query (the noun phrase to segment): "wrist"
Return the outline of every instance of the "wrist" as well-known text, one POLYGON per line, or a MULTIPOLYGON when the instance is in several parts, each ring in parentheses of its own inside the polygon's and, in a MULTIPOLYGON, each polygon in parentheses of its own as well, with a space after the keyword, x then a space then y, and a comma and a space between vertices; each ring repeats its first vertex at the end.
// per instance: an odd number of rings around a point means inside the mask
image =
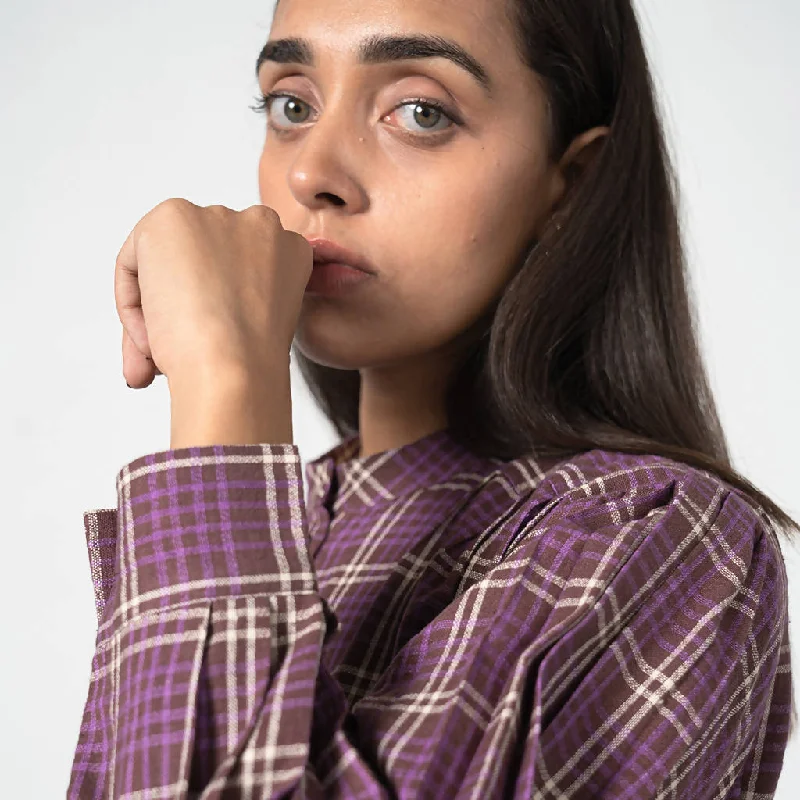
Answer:
POLYGON ((179 378, 169 381, 171 405, 170 449, 218 444, 268 444, 293 443, 289 359, 288 354, 282 364, 273 361, 269 364, 260 363, 257 369, 231 366, 209 368, 202 377, 194 374, 191 380, 179 378))

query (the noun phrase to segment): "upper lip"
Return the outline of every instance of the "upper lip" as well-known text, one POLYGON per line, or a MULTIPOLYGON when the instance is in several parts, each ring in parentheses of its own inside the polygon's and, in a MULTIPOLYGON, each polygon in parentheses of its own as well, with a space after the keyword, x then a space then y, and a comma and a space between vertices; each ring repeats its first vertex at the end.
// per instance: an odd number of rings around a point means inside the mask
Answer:
POLYGON ((375 270, 367 259, 357 253, 342 246, 337 243, 327 239, 306 237, 308 242, 312 245, 314 252, 314 264, 333 262, 340 263, 370 274, 375 274, 375 270))

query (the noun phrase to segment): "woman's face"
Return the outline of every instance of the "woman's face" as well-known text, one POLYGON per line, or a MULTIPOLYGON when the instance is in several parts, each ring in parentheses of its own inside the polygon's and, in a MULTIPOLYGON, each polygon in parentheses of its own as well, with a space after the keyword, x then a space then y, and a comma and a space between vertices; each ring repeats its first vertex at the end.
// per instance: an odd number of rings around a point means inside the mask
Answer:
POLYGON ((315 362, 344 369, 379 367, 457 349, 458 337, 496 301, 546 222, 552 205, 563 186, 558 171, 548 160, 545 93, 533 74, 518 58, 503 2, 486 0, 280 0, 269 39, 303 38, 312 50, 313 64, 263 62, 258 75, 262 92, 287 92, 298 100, 274 99, 267 113, 268 126, 259 165, 260 201, 278 212, 284 227, 310 238, 325 237, 359 253, 371 262, 378 274, 342 295, 305 294, 294 345, 315 362), (420 36, 452 40, 485 70, 490 91, 467 69, 442 56, 359 63, 358 50, 371 38, 420 36), (444 105, 445 114, 415 101, 419 98, 444 105))

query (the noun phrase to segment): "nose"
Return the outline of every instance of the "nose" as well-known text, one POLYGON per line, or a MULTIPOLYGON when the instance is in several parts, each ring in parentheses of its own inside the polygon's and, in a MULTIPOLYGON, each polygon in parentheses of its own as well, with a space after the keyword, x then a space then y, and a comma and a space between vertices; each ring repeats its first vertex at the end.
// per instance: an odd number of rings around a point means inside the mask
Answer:
POLYGON ((366 136, 354 122, 354 111, 342 102, 319 113, 319 117, 288 146, 295 148, 287 177, 289 187, 297 202, 313 210, 333 206, 345 208, 351 213, 363 211, 367 203, 365 188, 361 178, 369 168, 364 147, 366 136))

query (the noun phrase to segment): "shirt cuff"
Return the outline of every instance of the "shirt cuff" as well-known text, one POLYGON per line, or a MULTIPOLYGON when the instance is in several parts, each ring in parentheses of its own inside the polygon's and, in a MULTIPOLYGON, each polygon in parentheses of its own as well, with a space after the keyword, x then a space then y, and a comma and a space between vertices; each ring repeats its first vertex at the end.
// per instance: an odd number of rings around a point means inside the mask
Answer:
MULTIPOLYGON (((116 475, 117 509, 114 532, 107 511, 97 541, 102 540, 106 560, 112 546, 116 565, 112 577, 93 563, 91 541, 90 554, 97 603, 103 603, 101 628, 123 625, 137 616, 197 600, 245 594, 319 592, 310 554, 301 461, 296 444, 250 444, 246 445, 212 445, 172 449, 140 456, 124 466, 116 475), (113 532, 117 541, 108 541, 113 532)), ((335 624, 333 615, 323 601, 330 624, 335 624)))

